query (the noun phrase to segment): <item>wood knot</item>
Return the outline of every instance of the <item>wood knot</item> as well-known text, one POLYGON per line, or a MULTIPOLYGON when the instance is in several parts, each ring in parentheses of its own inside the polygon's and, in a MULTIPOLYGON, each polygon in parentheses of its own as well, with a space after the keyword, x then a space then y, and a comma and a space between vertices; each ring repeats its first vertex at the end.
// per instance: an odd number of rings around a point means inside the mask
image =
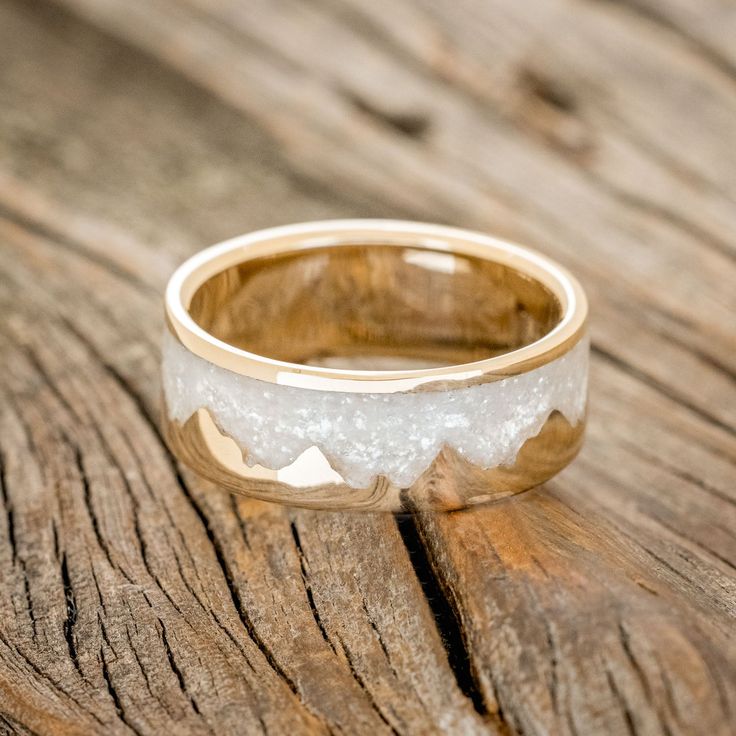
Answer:
POLYGON ((423 138, 430 127, 430 119, 426 114, 420 111, 412 111, 390 110, 351 92, 346 92, 345 96, 353 107, 363 114, 372 118, 376 121, 408 137, 418 139, 423 138))
POLYGON ((544 140, 552 147, 566 154, 581 158, 589 157, 594 147, 591 130, 581 115, 580 106, 577 95, 563 82, 533 69, 521 68, 518 77, 518 100, 514 107, 514 116, 522 126, 544 140))

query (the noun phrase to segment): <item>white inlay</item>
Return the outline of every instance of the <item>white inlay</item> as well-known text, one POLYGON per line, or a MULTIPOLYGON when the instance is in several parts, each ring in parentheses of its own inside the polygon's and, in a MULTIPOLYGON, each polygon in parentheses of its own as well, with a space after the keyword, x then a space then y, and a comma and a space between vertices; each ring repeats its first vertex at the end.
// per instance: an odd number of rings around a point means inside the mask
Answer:
POLYGON ((331 392, 273 384, 233 373, 191 353, 166 331, 163 346, 163 386, 170 417, 182 423, 200 408, 208 409, 221 429, 247 451, 246 462, 274 469, 286 468, 310 447, 317 446, 351 487, 367 487, 377 475, 384 475, 398 487, 409 487, 430 465, 444 444, 449 445, 469 461, 483 468, 512 464, 525 441, 538 434, 552 411, 559 410, 573 426, 583 418, 586 403, 589 343, 586 337, 560 358, 524 374, 488 383, 445 390, 387 394, 331 392))

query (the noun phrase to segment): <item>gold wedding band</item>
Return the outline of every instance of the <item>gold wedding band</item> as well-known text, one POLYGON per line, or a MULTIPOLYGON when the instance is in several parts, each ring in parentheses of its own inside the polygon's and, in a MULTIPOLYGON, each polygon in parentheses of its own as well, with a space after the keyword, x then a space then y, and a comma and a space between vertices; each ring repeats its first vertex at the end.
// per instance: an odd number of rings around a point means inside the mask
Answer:
POLYGON ((542 483, 565 467, 580 449, 585 422, 588 366, 587 302, 579 283, 555 262, 531 250, 479 233, 430 224, 383 220, 346 220, 299 224, 256 232, 218 244, 193 256, 174 273, 166 290, 166 327, 162 360, 164 432, 172 451, 199 474, 228 489, 262 499, 311 508, 391 510, 454 509, 507 496, 542 483))

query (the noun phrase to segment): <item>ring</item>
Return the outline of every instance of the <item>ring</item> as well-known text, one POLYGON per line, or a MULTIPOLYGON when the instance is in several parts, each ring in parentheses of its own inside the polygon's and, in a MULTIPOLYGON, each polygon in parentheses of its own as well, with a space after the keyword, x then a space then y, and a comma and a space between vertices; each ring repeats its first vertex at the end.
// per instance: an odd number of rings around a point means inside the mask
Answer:
POLYGON ((199 252, 180 266, 170 279, 165 296, 166 322, 162 353, 163 432, 173 453, 200 475, 228 489, 261 499, 303 507, 401 511, 456 509, 505 497, 541 484, 569 464, 581 446, 586 417, 589 342, 586 335, 587 301, 579 282, 555 262, 531 250, 479 233, 431 224, 384 220, 339 220, 278 227, 241 236, 199 252))

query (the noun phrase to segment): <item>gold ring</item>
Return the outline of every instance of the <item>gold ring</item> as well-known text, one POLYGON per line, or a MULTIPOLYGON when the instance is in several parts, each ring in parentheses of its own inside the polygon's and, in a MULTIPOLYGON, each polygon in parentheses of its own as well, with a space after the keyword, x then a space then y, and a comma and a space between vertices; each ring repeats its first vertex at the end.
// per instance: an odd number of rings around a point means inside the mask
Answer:
POLYGON ((541 484, 566 466, 580 449, 586 416, 588 363, 587 302, 580 284, 564 269, 539 253, 480 233, 430 224, 384 220, 341 220, 284 226, 244 235, 199 252, 178 268, 167 286, 162 368, 164 433, 174 454, 198 473, 228 489, 262 499, 311 508, 391 510, 454 509, 507 496, 541 484))

